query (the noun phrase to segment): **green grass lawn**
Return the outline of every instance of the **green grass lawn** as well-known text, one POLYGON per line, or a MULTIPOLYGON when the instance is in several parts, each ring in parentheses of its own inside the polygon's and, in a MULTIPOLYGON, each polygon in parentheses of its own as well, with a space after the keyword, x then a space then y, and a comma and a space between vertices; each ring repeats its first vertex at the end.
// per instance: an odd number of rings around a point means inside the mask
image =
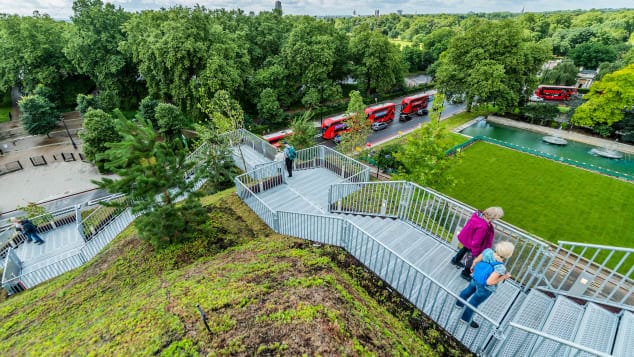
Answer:
POLYGON ((480 142, 463 151, 462 160, 449 172, 459 180, 456 186, 442 191, 448 195, 477 208, 482 209, 491 206, 502 206, 506 212, 503 220, 554 243, 561 240, 616 246, 634 247, 634 184, 625 182, 612 178, 490 144, 480 142))

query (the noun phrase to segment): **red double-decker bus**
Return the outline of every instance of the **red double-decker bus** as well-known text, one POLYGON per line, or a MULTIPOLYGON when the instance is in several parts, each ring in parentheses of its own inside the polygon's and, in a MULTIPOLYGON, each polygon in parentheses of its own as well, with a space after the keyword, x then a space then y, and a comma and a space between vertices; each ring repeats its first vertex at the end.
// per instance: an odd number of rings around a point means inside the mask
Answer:
POLYGON ((276 147, 280 147, 280 146, 283 141, 283 139, 293 134, 293 131, 290 129, 286 129, 281 131, 265 135, 262 136, 264 140, 268 141, 270 144, 276 147))
POLYGON ((560 101, 565 100, 569 100, 571 96, 577 94, 578 91, 576 87, 572 86, 566 86, 544 85, 539 85, 533 94, 546 100, 558 100, 560 101))
POLYGON ((417 114, 422 114, 424 109, 428 106, 430 94, 419 94, 421 95, 412 96, 403 98, 401 105, 401 109, 400 113, 407 115, 416 113, 417 114))
POLYGON ((385 103, 366 108, 365 111, 368 121, 369 119, 372 123, 379 122, 388 122, 388 123, 393 121, 396 107, 395 103, 385 103))
POLYGON ((335 138, 339 134, 342 132, 346 132, 350 130, 347 124, 344 121, 349 117, 345 114, 341 114, 336 116, 327 118, 322 121, 321 129, 322 131, 321 135, 323 139, 327 140, 331 140, 335 138))

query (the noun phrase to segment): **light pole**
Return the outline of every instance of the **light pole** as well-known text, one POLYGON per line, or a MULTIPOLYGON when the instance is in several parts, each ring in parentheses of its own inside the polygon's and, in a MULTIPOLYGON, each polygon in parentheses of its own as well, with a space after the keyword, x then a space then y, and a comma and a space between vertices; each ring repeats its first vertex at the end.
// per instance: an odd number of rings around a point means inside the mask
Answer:
POLYGON ((61 119, 68 136, 74 149, 77 149, 77 146, 72 137, 66 124, 63 116, 61 116, 61 119))

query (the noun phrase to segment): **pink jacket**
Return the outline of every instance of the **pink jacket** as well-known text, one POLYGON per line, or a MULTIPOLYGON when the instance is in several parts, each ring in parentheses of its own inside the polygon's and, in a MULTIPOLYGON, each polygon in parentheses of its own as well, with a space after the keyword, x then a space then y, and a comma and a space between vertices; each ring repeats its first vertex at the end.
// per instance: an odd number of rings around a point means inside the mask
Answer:
POLYGON ((480 255, 485 249, 493 247, 492 246, 494 235, 494 228, 492 224, 484 219, 481 211, 475 211, 467 223, 462 229, 458 235, 459 240, 463 246, 470 250, 473 257, 480 255))

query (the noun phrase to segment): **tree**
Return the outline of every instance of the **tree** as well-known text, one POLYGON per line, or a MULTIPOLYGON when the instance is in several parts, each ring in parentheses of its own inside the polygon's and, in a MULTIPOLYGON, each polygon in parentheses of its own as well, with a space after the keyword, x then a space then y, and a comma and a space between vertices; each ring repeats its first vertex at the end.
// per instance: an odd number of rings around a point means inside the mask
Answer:
POLYGON ((108 150, 107 144, 117 142, 121 139, 116 127, 114 118, 100 109, 89 108, 83 117, 83 129, 79 135, 83 142, 83 151, 88 160, 95 162, 100 171, 103 171, 106 163, 102 160, 97 160, 97 156, 108 150))
POLYGON ((548 71, 543 74, 541 82, 542 84, 557 85, 563 85, 570 86, 576 84, 576 78, 578 73, 578 69, 575 65, 571 60, 564 60, 551 70, 548 71))
POLYGON ((476 104, 490 104, 498 106, 502 110, 510 110, 517 106, 527 94, 527 88, 533 87, 538 83, 535 74, 550 55, 550 51, 547 45, 533 42, 515 20, 492 21, 474 19, 464 32, 455 36, 448 49, 440 59, 440 65, 436 73, 436 81, 441 92, 447 95, 464 94, 468 112, 476 104), (490 41, 493 37, 497 41, 490 41))
POLYGON ((139 235, 157 247, 162 247, 190 239, 206 226, 203 223, 206 214, 195 197, 194 192, 195 180, 186 180, 187 174, 193 169, 195 162, 186 160, 185 150, 176 150, 166 143, 159 140, 150 122, 142 119, 137 122, 116 120, 117 131, 122 137, 121 141, 108 144, 108 150, 102 154, 97 155, 97 160, 105 161, 105 168, 117 175, 117 179, 104 178, 100 181, 94 181, 98 186, 112 193, 125 192, 128 199, 126 203, 112 203, 116 206, 130 205, 133 212, 144 214, 134 222, 139 235), (187 196, 183 205, 176 205, 176 197, 187 196))
POLYGON ((89 109, 100 109, 98 98, 97 98, 92 95, 77 94, 77 104, 76 109, 82 117, 87 113, 89 109))
POLYGON ((367 94, 380 93, 384 93, 403 84, 404 63, 398 48, 379 32, 371 31, 365 26, 360 26, 354 30, 350 42, 350 51, 354 66, 354 76, 361 87, 367 94))
POLYGON ((112 3, 105 3, 100 0, 75 0, 72 7, 74 14, 71 18, 73 25, 66 37, 66 44, 63 51, 79 73, 87 75, 97 86, 100 92, 101 101, 105 108, 113 109, 119 106, 120 97, 129 97, 136 85, 137 71, 134 67, 130 55, 119 51, 118 44, 126 39, 121 26, 132 16, 120 7, 116 8, 112 3))
POLYGON ((395 159, 402 164, 395 179, 400 180, 406 180, 437 189, 442 188, 449 187, 454 184, 455 180, 452 176, 448 175, 448 171, 454 163, 454 159, 446 155, 446 151, 452 146, 448 131, 437 121, 433 121, 424 125, 417 129, 409 135, 399 151, 394 154, 395 159))
POLYGON ((294 119, 291 124, 291 128, 293 133, 289 140, 292 145, 297 149, 301 149, 310 147, 315 145, 315 136, 317 135, 317 131, 314 124, 312 120, 313 115, 311 111, 307 111, 302 115, 294 119))
POLYGON ((630 107, 622 110, 624 115, 623 119, 618 123, 617 122, 616 128, 621 135, 621 139, 625 142, 630 142, 630 143, 634 142, 634 107, 630 107))
POLYGON ((577 108, 571 120, 572 124, 579 126, 592 127, 603 124, 609 126, 622 120, 624 116, 622 109, 631 107, 634 103, 634 64, 604 76, 601 81, 594 82, 590 89, 589 93, 584 96, 587 101, 577 108))
POLYGON ((41 15, 36 11, 32 17, 22 17, 11 15, 0 16, 0 52, 4 56, 0 64, 0 92, 5 92, 10 88, 14 86, 20 87, 24 93, 31 93, 39 83, 53 89, 56 92, 61 92, 65 79, 69 78, 73 72, 71 64, 61 51, 64 46, 64 34, 69 25, 64 22, 52 20, 48 15, 41 15))
POLYGON ((269 88, 265 88, 261 93, 257 106, 260 120, 262 123, 274 126, 281 123, 284 117, 284 114, 281 108, 277 99, 277 96, 274 90, 269 88))
POLYGON ((156 117, 156 109, 160 102, 150 97, 146 97, 142 99, 139 105, 139 109, 138 114, 144 119, 152 123, 155 129, 158 129, 158 123, 156 117))
POLYGON ((442 113, 444 110, 444 105, 445 97, 442 93, 438 93, 434 95, 434 97, 430 114, 429 112, 430 121, 437 121, 437 122, 441 120, 442 113))
POLYGON ((200 147, 195 151, 195 159, 199 161, 196 170, 196 179, 206 179, 206 186, 211 188, 214 192, 230 187, 233 183, 233 178, 240 172, 233 160, 233 152, 229 142, 226 136, 221 135, 217 128, 207 125, 194 124, 194 128, 198 135, 197 145, 200 147))
POLYGON ((418 47, 410 46, 405 46, 402 50, 402 55, 404 62, 405 62, 409 72, 421 71, 426 69, 433 61, 433 57, 430 51, 424 51, 418 47))
POLYGON ((31 135, 48 135, 50 131, 57 127, 60 113, 55 108, 54 104, 42 96, 36 95, 22 97, 22 98, 18 103, 21 113, 21 122, 26 131, 31 135))
MULTIPOLYGON (((236 131, 244 128, 244 113, 238 102, 230 96, 230 94, 226 91, 221 90, 215 93, 214 97, 211 101, 207 102, 202 106, 202 110, 211 118, 211 123, 218 133, 220 135, 236 131)), ((237 145, 239 153, 243 163, 246 163, 241 145, 237 145)))
POLYGON ((168 144, 180 146, 182 135, 182 130, 185 126, 185 118, 179 108, 171 104, 161 103, 156 106, 155 116, 159 131, 168 144))
POLYGON ((591 42, 589 43, 584 43, 577 46, 570 51, 569 55, 576 65, 581 66, 585 68, 596 69, 601 62, 614 62, 617 57, 617 52, 610 46, 595 42, 591 42))
POLYGON ((339 151, 346 153, 350 153, 363 147, 367 141, 368 136, 371 132, 371 124, 369 120, 367 120, 365 113, 365 105, 359 91, 352 91, 350 94, 350 101, 346 113, 348 118, 344 121, 349 126, 349 131, 341 133, 341 140, 338 146, 339 151))

